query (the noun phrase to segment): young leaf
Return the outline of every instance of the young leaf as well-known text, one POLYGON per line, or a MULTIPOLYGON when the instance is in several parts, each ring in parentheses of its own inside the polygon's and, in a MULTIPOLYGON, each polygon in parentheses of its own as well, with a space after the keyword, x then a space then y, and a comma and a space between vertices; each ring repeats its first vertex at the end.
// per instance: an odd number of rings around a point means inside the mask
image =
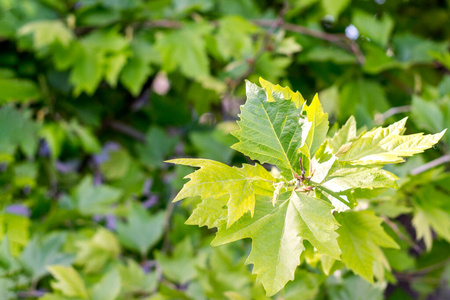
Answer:
POLYGON ((241 130, 231 133, 240 141, 231 147, 239 151, 253 159, 263 163, 269 163, 277 166, 288 180, 292 179, 294 173, 299 173, 300 169, 299 162, 300 154, 296 151, 302 140, 302 129, 299 123, 301 111, 293 102, 278 97, 274 98, 275 102, 269 102, 266 91, 247 81, 246 87, 247 93, 247 101, 241 109, 239 125, 241 130))
POLYGON ((305 102, 305 101, 302 95, 298 91, 294 93, 289 87, 282 87, 279 85, 275 85, 268 81, 263 79, 264 78, 260 77, 259 81, 262 87, 265 89, 268 96, 268 101, 271 102, 275 102, 274 94, 276 98, 280 98, 279 94, 280 92, 285 100, 290 100, 295 103, 295 104, 297 108, 301 108, 305 102))
POLYGON ((184 198, 189 197, 199 196, 203 199, 212 197, 216 199, 224 195, 229 195, 229 200, 225 203, 228 207, 228 212, 227 223, 229 227, 249 210, 254 215, 255 198, 255 194, 272 195, 273 191, 273 184, 276 180, 273 176, 262 167, 258 165, 253 166, 244 164, 242 168, 231 167, 215 161, 200 159, 175 159, 168 162, 202 168, 186 177, 191 179, 183 188, 173 201, 178 201, 184 198))
POLYGON ((324 113, 317 94, 316 94, 313 100, 309 106, 305 106, 304 110, 307 116, 308 122, 311 122, 311 127, 309 131, 304 145, 307 149, 302 148, 302 153, 309 157, 313 157, 316 151, 325 139, 328 131, 329 125, 328 118, 328 114, 324 113))
POLYGON ((338 259, 340 255, 336 231, 338 224, 331 213, 332 206, 324 201, 316 198, 309 197, 302 193, 293 192, 284 200, 274 207, 266 197, 258 197, 254 217, 247 215, 230 227, 221 226, 212 244, 219 245, 246 238, 251 238, 253 247, 246 263, 254 265, 253 273, 258 275, 258 279, 264 286, 268 295, 272 295, 279 291, 289 280, 293 280, 295 270, 299 263, 300 254, 304 249, 302 241, 307 240, 322 253, 338 259))
POLYGON ((333 137, 333 138, 329 139, 330 145, 330 146, 334 151, 334 153, 338 153, 340 151, 341 147, 343 148, 356 137, 357 132, 356 121, 355 119, 352 115, 343 126, 337 131, 333 137))
POLYGON ((364 134, 353 142, 349 148, 339 159, 339 161, 353 165, 372 165, 403 162, 403 157, 410 156, 417 153, 420 153, 436 144, 441 138, 445 132, 445 130, 437 134, 431 135, 423 135, 422 133, 409 135, 403 135, 406 118, 391 125, 386 128, 378 127, 364 134))
POLYGON ((48 268, 49 271, 57 281, 51 283, 53 289, 58 290, 65 296, 74 297, 79 297, 83 299, 89 299, 85 284, 77 271, 73 267, 69 266, 62 266, 57 265, 49 267, 48 268))
POLYGON ((380 247, 393 248, 400 248, 393 239, 385 232, 381 226, 382 220, 371 211, 349 211, 336 214, 336 219, 342 226, 336 231, 339 235, 338 242, 342 252, 342 260, 354 273, 361 276, 368 281, 373 283, 373 262, 380 260, 380 247))

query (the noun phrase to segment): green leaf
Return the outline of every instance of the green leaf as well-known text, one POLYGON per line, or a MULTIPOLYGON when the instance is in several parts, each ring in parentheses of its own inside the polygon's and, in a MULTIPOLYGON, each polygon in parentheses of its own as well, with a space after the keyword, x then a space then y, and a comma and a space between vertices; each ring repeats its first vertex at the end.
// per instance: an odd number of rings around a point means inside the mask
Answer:
POLYGON ((261 77, 260 76, 259 80, 261 87, 265 89, 268 97, 268 101, 270 102, 274 102, 276 101, 274 97, 278 98, 282 98, 286 100, 290 100, 295 103, 296 107, 298 108, 302 107, 305 102, 304 98, 303 97, 300 93, 299 91, 294 92, 288 87, 282 87, 279 85, 275 85, 261 77), (278 94, 282 93, 282 97, 278 94))
POLYGON ((32 281, 36 281, 47 274, 47 266, 54 265, 59 265, 66 266, 71 264, 74 259, 73 255, 61 252, 61 248, 65 241, 67 236, 62 233, 52 233, 44 239, 38 239, 38 237, 34 237, 27 245, 21 255, 20 259, 26 270, 31 273, 31 277, 32 281))
POLYGON ((22 248, 28 243, 29 237, 29 228, 31 224, 30 220, 26 217, 21 216, 7 213, 0 213, 0 240, 5 237, 9 238, 8 239, 11 253, 14 256, 18 256, 22 248))
POLYGON ((85 284, 77 271, 73 267, 69 266, 62 266, 57 265, 48 267, 49 271, 56 280, 51 284, 53 289, 60 291, 63 295, 71 297, 79 297, 83 299, 89 299, 85 284))
POLYGON ((134 204, 131 208, 131 210, 128 216, 128 223, 120 222, 117 223, 117 231, 120 242, 127 248, 138 251, 142 255, 147 254, 149 250, 159 241, 162 236, 164 227, 164 213, 161 212, 151 216, 141 205, 134 204))
POLYGON ((1 92, 0 97, 0 104, 2 104, 13 101, 27 102, 27 101, 40 99, 41 95, 37 85, 32 81, 24 79, 12 78, 0 78, 0 88, 1 92))
POLYGON ((24 154, 29 157, 33 156, 37 150, 38 146, 38 126, 31 118, 30 111, 21 111, 12 107, 14 106, 5 105, 0 110, 0 156, 5 155, 9 157, 9 160, 13 160, 13 155, 17 148, 20 147, 24 154))
POLYGON ((187 24, 180 30, 175 30, 170 32, 157 34, 155 46, 161 57, 163 71, 172 72, 179 68, 182 74, 190 78, 196 79, 200 79, 209 75, 209 61, 206 54, 205 43, 203 35, 207 34, 210 30, 209 26, 205 25, 191 25, 187 24), (183 44, 183 48, 179 46, 183 44))
POLYGON ((81 240, 76 242, 77 252, 75 263, 83 266, 83 271, 87 273, 94 273, 99 272, 110 259, 116 259, 120 253, 120 245, 115 235, 111 232, 101 227, 90 240, 81 240))
MULTIPOLYGON (((230 167, 224 164, 210 160, 196 159, 174 159, 167 162, 202 168, 201 169, 185 177, 191 179, 178 194, 173 201, 178 201, 184 198, 189 197, 199 196, 203 199, 210 198, 219 198, 224 195, 229 195, 228 201, 218 205, 217 210, 227 204, 228 210, 227 224, 229 227, 248 211, 253 215, 255 203, 255 194, 266 195, 272 195, 273 191, 273 183, 275 183, 275 178, 260 165, 253 166, 244 164, 242 168, 230 167)), ((221 199, 226 200, 223 196, 221 199)))
POLYGON ((350 167, 352 166, 344 167, 339 166, 331 170, 326 180, 322 185, 334 191, 339 192, 345 191, 351 189, 363 189, 386 188, 397 188, 398 186, 395 181, 399 178, 393 174, 378 167, 350 167))
POLYGON ((348 146, 349 146, 351 141, 357 137, 357 132, 356 121, 355 119, 352 115, 343 126, 335 133, 333 137, 329 139, 329 144, 332 149, 333 149, 335 154, 339 153, 341 150, 341 146, 343 152, 347 145, 348 146))
POLYGON ((168 136, 166 132, 162 129, 158 127, 152 127, 147 131, 146 137, 145 144, 136 144, 136 150, 138 155, 141 161, 150 168, 160 167, 162 166, 162 162, 170 153, 174 148, 178 141, 178 137, 172 137, 168 136))
POLYGON ((394 21, 389 15, 385 13, 379 18, 374 15, 361 10, 354 10, 353 13, 352 22, 358 30, 360 34, 365 36, 384 47, 386 46, 394 27, 394 21))
POLYGON ((433 56, 438 55, 446 52, 449 44, 449 42, 444 40, 440 42, 433 41, 421 38, 410 33, 400 35, 393 37, 393 44, 395 51, 395 56, 398 60, 402 62, 421 63, 431 63, 433 60, 433 56))
POLYGON ((332 286, 329 290, 330 300, 340 300, 355 299, 376 300, 380 300, 384 299, 384 290, 386 286, 386 282, 378 282, 374 284, 370 284, 358 276, 350 276, 352 277, 347 277, 340 281, 338 285, 332 286))
POLYGON ((248 214, 227 229, 224 225, 219 227, 218 232, 211 245, 219 245, 246 238, 252 238, 252 251, 247 260, 247 264, 254 264, 253 273, 257 273, 257 278, 263 285, 268 295, 272 295, 279 291, 289 280, 293 280, 296 267, 300 264, 300 255, 304 248, 302 242, 305 238, 321 253, 323 253, 339 259, 340 251, 336 240, 337 236, 336 231, 338 224, 331 213, 332 206, 324 201, 316 198, 309 197, 302 193, 293 192, 286 201, 280 201, 278 205, 273 206, 267 197, 257 197, 255 213, 252 219, 248 214))
POLYGON ((120 80, 123 85, 128 89, 133 96, 138 96, 144 84, 153 71, 150 65, 150 63, 155 61, 155 50, 150 43, 150 42, 145 39, 138 36, 131 41, 132 54, 124 67, 120 76, 120 80))
POLYGON ((193 248, 192 243, 189 237, 187 237, 176 245, 172 255, 165 254, 159 251, 155 252, 155 257, 157 261, 161 266, 163 275, 168 279, 173 281, 177 283, 184 284, 196 277, 197 273, 196 266, 196 260, 194 256, 194 252, 193 248))
POLYGON ((113 269, 113 270, 106 274, 102 278, 99 282, 94 285, 90 293, 90 300, 114 300, 118 298, 121 288, 121 279, 119 274, 117 270, 113 269))
POLYGON ((343 119, 348 117, 353 114, 360 125, 368 125, 372 126, 375 112, 381 113, 389 109, 389 103, 386 96, 386 92, 380 84, 374 81, 368 80, 362 78, 358 78, 354 80, 350 80, 343 85, 339 97, 339 119, 343 119))
POLYGON ((156 288, 158 281, 157 273, 155 272, 147 273, 149 274, 144 273, 143 269, 134 259, 128 259, 126 265, 119 265, 118 268, 120 275, 122 286, 122 293, 128 293, 151 292, 156 288))
POLYGON ((269 163, 277 166, 285 177, 289 179, 293 178, 293 174, 300 172, 299 160, 300 154, 296 151, 302 139, 302 129, 299 121, 301 109, 296 107, 294 103, 283 98, 278 98, 271 102, 265 90, 247 81, 246 87, 247 91, 247 102, 241 108, 240 120, 238 123, 241 130, 231 133, 240 140, 232 148, 262 163, 269 163))
POLYGON ((251 54, 253 49, 251 34, 258 32, 259 28, 250 22, 239 16, 225 16, 218 21, 218 31, 215 37, 217 45, 217 50, 225 60, 232 58, 240 59, 245 55, 251 54))
POLYGON ((426 101, 415 94, 412 99, 411 112, 412 117, 415 123, 419 128, 432 132, 441 131, 445 129, 444 122, 444 116, 442 112, 441 112, 437 103, 432 101, 426 101))
POLYGON ((332 20, 336 20, 339 16, 350 3, 352 1, 348 0, 337 1, 329 0, 321 0, 322 7, 326 15, 331 15, 334 19, 332 20))
POLYGON ((348 212, 342 212, 335 215, 336 219, 342 226, 336 231, 339 234, 338 241, 342 254, 342 260, 355 274, 359 275, 373 284, 373 266, 374 262, 379 261, 383 259, 380 247, 391 248, 400 248, 390 236, 386 234, 381 225, 382 219, 378 217, 371 211, 350 211, 348 212))
POLYGON ((218 232, 212 243, 215 246, 246 238, 252 238, 252 251, 246 262, 248 264, 254 264, 253 273, 257 274, 257 280, 263 284, 268 296, 270 296, 282 289, 287 282, 294 279, 294 274, 295 270, 300 263, 300 255, 304 248, 302 244, 302 238, 298 236, 300 225, 294 205, 289 201, 284 201, 273 207, 268 199, 257 197, 257 207, 253 218, 247 215, 230 228, 220 227, 218 232))
POLYGON ((328 118, 328 114, 324 113, 317 94, 316 94, 313 100, 309 106, 304 107, 304 111, 306 112, 307 119, 311 124, 308 134, 304 142, 305 150, 300 151, 308 157, 313 157, 315 153, 322 143, 325 141, 329 126, 328 118))
POLYGON ((422 133, 409 135, 403 135, 406 118, 385 128, 379 127, 372 130, 364 134, 354 141, 349 148, 339 159, 340 162, 347 163, 353 165, 371 165, 404 162, 403 157, 412 156, 413 154, 420 153, 436 144, 441 138, 445 132, 445 130, 440 133, 432 135, 423 135, 422 133))
POLYGON ((111 211, 111 204, 115 203, 121 196, 122 192, 118 189, 113 188, 106 185, 98 185, 94 186, 92 177, 86 176, 80 183, 76 188, 74 192, 74 198, 77 203, 77 207, 81 214, 91 216, 97 214, 105 214, 111 211))
POLYGON ((51 45, 57 41, 61 43, 62 45, 67 47, 70 43, 74 37, 73 33, 71 31, 62 21, 58 20, 40 20, 38 21, 28 22, 17 31, 19 36, 31 34, 33 35, 33 45, 36 50, 38 50, 47 46, 51 45))

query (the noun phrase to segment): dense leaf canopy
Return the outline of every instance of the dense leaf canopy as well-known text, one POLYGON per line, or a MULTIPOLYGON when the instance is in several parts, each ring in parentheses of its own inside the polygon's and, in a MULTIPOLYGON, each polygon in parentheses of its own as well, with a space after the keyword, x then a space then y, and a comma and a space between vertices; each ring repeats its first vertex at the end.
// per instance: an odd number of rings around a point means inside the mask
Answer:
POLYGON ((89 300, 137 299, 384 299, 449 298, 450 208, 450 134, 444 132, 450 125, 450 1, 431 0, 308 0, 265 1, 245 0, 0 0, 0 299, 89 300))

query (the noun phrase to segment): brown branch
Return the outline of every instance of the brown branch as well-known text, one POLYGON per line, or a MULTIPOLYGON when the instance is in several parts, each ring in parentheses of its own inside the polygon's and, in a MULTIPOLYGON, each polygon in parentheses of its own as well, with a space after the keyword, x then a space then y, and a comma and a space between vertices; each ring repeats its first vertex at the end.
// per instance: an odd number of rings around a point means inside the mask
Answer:
POLYGON ((129 136, 141 142, 145 142, 146 138, 145 134, 144 134, 132 127, 126 124, 119 121, 112 120, 110 121, 106 121, 104 124, 105 126, 110 128, 114 130, 129 136))
MULTIPOLYGON (((362 64, 365 62, 365 58, 359 47, 357 43, 346 37, 345 34, 332 34, 321 31, 311 29, 303 26, 290 23, 283 23, 281 27, 287 31, 298 33, 304 35, 306 35, 334 43, 338 46, 353 53, 357 58, 359 63, 362 64)), ((271 20, 253 20, 252 22, 257 25, 262 27, 266 26, 270 26, 277 21, 271 20)))
POLYGON ((277 29, 283 27, 284 21, 284 17, 288 9, 288 5, 287 1, 285 1, 282 8, 279 13, 278 18, 275 20, 271 21, 270 25, 267 25, 270 27, 266 32, 262 43, 258 51, 252 59, 248 60, 248 69, 242 75, 234 79, 228 84, 233 88, 235 87, 247 78, 251 74, 253 73, 255 66, 256 62, 264 53, 267 49, 269 45, 271 36, 274 34, 277 29))
POLYGON ((411 170, 410 174, 413 175, 417 175, 426 171, 437 166, 450 162, 450 154, 446 154, 446 155, 440 157, 427 163, 412 170, 411 170))

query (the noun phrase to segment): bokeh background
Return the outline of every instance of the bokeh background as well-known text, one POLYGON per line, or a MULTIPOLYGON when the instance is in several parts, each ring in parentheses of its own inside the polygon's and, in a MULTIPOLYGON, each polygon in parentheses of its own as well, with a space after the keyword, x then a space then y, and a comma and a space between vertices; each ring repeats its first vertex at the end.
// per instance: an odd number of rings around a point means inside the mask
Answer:
MULTIPOLYGON (((177 204, 170 203, 192 169, 165 164, 164 160, 173 157, 202 157, 236 165, 249 160, 228 147, 236 141, 229 131, 235 130, 240 106, 245 100, 244 80, 257 82, 259 77, 299 90, 309 102, 317 91, 335 129, 354 114, 360 128, 385 125, 409 115, 408 132, 438 132, 450 126, 450 0, 297 0, 283 1, 221 0, 0 0, 0 299, 87 299, 98 300, 133 299, 265 299, 265 293, 243 261, 250 250, 250 243, 240 242, 215 248, 208 246, 214 232, 183 224, 199 199, 189 199, 177 204)), ((327 278, 314 252, 305 252, 295 279, 274 299, 450 299, 450 191, 449 160, 450 133, 437 147, 390 170, 401 177, 399 190, 387 192, 367 204, 386 220, 386 228, 401 246, 401 250, 386 250, 385 255, 391 267, 374 286, 342 269, 327 278)))

